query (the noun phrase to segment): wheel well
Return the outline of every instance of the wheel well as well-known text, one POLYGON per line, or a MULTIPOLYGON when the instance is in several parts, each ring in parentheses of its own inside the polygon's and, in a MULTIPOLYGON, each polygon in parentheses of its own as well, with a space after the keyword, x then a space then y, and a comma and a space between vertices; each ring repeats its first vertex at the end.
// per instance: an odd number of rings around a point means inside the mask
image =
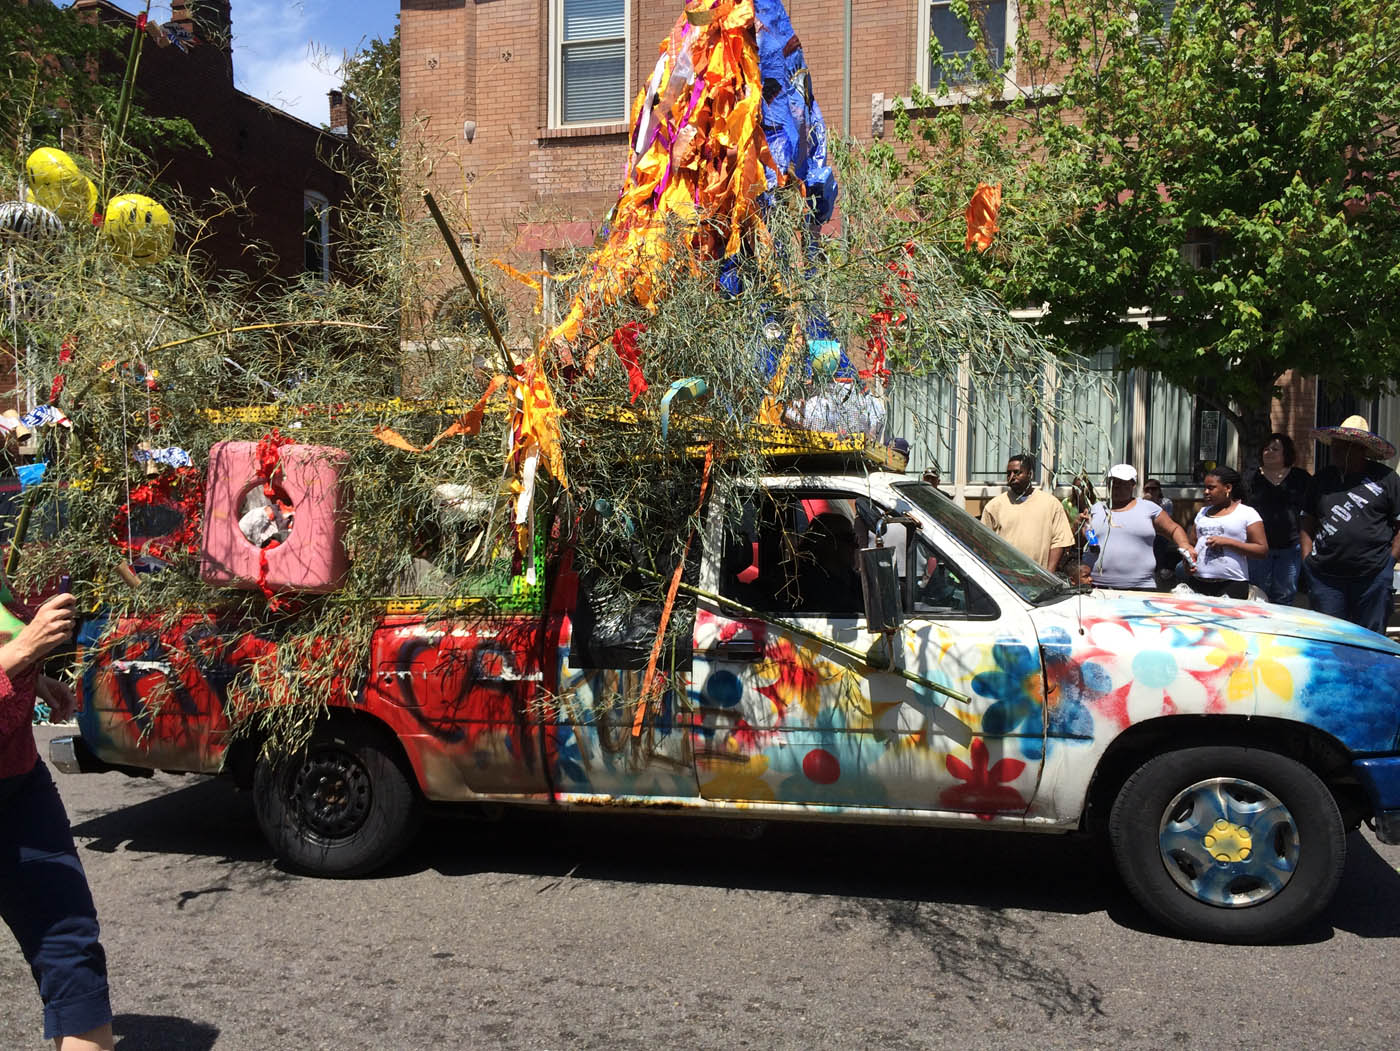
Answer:
POLYGON ((1116 738, 1099 761, 1090 788, 1080 827, 1095 833, 1104 831, 1113 801, 1129 776, 1146 761, 1165 752, 1193 747, 1231 745, 1269 750, 1294 759, 1311 769, 1332 791, 1348 828, 1355 828, 1371 810, 1365 794, 1351 770, 1351 756, 1345 746, 1322 730, 1289 720, 1212 715, 1208 716, 1170 716, 1135 724, 1116 738))
MULTIPOLYGON (((368 730, 380 738, 388 754, 402 767, 415 791, 421 793, 417 776, 399 738, 389 726, 377 717, 364 711, 335 706, 321 716, 316 727, 353 725, 368 730)), ((222 772, 231 776, 238 788, 248 790, 252 789, 254 771, 263 743, 263 736, 255 734, 244 734, 235 739, 228 747, 223 761, 222 772)))

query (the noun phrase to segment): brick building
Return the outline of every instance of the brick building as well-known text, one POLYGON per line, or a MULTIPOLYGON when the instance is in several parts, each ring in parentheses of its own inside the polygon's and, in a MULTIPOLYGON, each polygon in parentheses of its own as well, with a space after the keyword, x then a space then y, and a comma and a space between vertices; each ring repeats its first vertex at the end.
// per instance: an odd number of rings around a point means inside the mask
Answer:
MULTIPOLYGON (((345 146, 344 140, 240 91, 233 84, 230 0, 172 0, 172 22, 191 30, 200 42, 186 51, 145 39, 137 79, 139 105, 152 116, 186 118, 208 145, 210 153, 187 147, 153 159, 159 182, 179 189, 190 198, 196 216, 213 215, 218 192, 246 202, 246 206, 214 218, 200 247, 218 269, 240 269, 255 278, 290 278, 308 270, 328 276, 333 268, 331 226, 333 211, 346 192, 345 180, 325 162, 332 152, 345 146)), ((75 0, 74 10, 91 12, 106 22, 134 26, 136 17, 104 0, 75 0)), ((345 125, 343 100, 333 97, 327 113, 329 126, 345 125)), ((102 75, 120 79, 123 68, 105 68, 102 75)))
MULTIPOLYGON (((518 266, 539 267, 552 248, 589 244, 621 186, 630 106, 683 4, 676 0, 401 0, 402 111, 432 163, 404 173, 410 198, 425 185, 442 199, 463 203, 468 226, 460 234, 483 258, 504 257, 518 266)), ((973 508, 1000 490, 1006 457, 1019 450, 1038 452, 1050 479, 1062 483, 1079 467, 1101 477, 1111 463, 1125 460, 1162 479, 1184 512, 1195 495, 1202 461, 1240 462, 1238 440, 1227 420, 1181 390, 1142 370, 1120 370, 1111 350, 1095 362, 1103 385, 1056 393, 1069 416, 1101 423, 1099 434, 1024 420, 962 383, 903 383, 892 403, 893 428, 913 440, 915 465, 935 463, 973 508)), ((936 33, 948 65, 972 45, 946 0, 788 0, 787 6, 811 69, 814 90, 832 134, 868 143, 883 137, 897 100, 908 97, 913 85, 935 88, 926 43, 936 33)), ((1312 425, 1335 422, 1359 407, 1379 429, 1400 427, 1400 412, 1382 403, 1355 406, 1344 394, 1319 392, 1315 380, 1289 381, 1275 411, 1276 425, 1302 439, 1312 425)), ((1016 0, 977 0, 994 63, 1007 62, 1005 46, 1017 32, 1016 0)), ((1312 466, 1313 442, 1298 441, 1305 466, 1312 466)))

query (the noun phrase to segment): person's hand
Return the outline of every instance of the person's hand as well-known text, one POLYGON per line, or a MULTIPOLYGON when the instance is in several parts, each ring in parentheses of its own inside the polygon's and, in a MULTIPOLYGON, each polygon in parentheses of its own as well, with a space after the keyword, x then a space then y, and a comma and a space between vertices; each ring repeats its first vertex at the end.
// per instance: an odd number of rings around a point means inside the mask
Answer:
POLYGON ((36 695, 49 706, 51 722, 65 722, 79 709, 78 700, 73 690, 65 682, 42 674, 36 678, 36 695))
POLYGON ((1215 548, 1226 549, 1233 546, 1234 542, 1230 538, 1219 535, 1213 535, 1205 538, 1205 543, 1208 548, 1215 548))
POLYGON ((31 620, 13 641, 20 647, 23 664, 36 662, 72 638, 77 624, 76 601, 72 593, 53 595, 41 605, 31 620))

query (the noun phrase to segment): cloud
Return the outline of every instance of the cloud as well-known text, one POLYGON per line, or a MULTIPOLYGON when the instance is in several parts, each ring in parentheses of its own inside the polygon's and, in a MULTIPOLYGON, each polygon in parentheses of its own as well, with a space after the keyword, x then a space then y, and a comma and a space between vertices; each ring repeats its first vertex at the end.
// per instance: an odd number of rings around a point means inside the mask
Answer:
POLYGON ((240 0, 232 9, 235 83, 243 91, 318 126, 328 121, 327 91, 341 87, 340 72, 345 57, 312 40, 311 25, 327 5, 317 1, 290 4, 271 0, 240 0))
MULTIPOLYGON (((360 48, 365 40, 343 41, 334 49, 324 43, 325 34, 361 33, 357 27, 365 20, 362 5, 377 13, 380 0, 364 5, 351 0, 234 0, 231 10, 235 84, 241 90, 317 126, 328 123, 327 91, 341 87, 340 72, 346 57, 341 47, 360 48)), ((163 22, 170 18, 170 0, 153 0, 150 13, 153 20, 163 22)), ((145 8, 144 0, 113 0, 119 6, 133 14, 145 8)), ((386 11, 395 5, 385 4, 386 11)))

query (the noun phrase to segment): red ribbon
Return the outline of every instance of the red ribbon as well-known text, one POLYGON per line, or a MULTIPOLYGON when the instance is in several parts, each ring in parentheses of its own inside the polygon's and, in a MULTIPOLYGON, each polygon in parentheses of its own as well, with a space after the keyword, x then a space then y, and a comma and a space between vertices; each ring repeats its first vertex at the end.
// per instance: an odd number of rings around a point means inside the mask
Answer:
POLYGON ((614 331, 611 341, 614 348, 627 373, 631 404, 635 404, 637 398, 648 390, 648 384, 640 366, 640 352, 637 341, 639 335, 648 329, 644 322, 632 322, 620 327, 614 331))
MULTIPOLYGON (((263 483, 263 494, 271 501, 276 502, 278 498, 276 485, 282 478, 281 448, 295 443, 293 438, 281 435, 275 427, 271 432, 259 440, 255 452, 258 471, 257 476, 263 483)), ((261 547, 259 555, 259 572, 257 585, 267 600, 271 609, 275 611, 283 605, 267 583, 268 569, 267 552, 280 545, 280 541, 274 538, 261 547)))
MULTIPOLYGON (((75 337, 70 335, 62 342, 58 361, 60 365, 65 365, 73 359, 76 346, 75 337)), ((66 373, 58 372, 52 381, 49 399, 49 405, 55 405, 63 392, 66 381, 66 373)))

